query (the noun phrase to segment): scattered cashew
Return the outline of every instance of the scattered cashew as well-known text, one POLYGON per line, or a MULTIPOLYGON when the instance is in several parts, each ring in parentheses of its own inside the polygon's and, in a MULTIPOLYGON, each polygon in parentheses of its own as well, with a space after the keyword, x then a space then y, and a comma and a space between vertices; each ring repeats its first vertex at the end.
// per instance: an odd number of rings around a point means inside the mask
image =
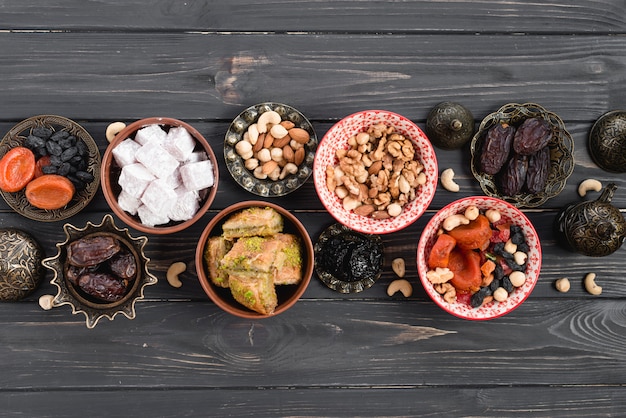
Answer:
POLYGON ((444 220, 442 226, 444 230, 449 231, 461 225, 466 225, 470 223, 470 221, 465 215, 461 214, 456 214, 448 217, 444 220))
POLYGON ((49 310, 53 308, 53 304, 54 296, 52 295, 42 295, 39 299, 38 301, 41 308, 45 310, 49 310))
POLYGON ((578 194, 582 197, 584 197, 588 191, 594 191, 598 192, 602 189, 602 185, 601 182, 595 179, 587 179, 583 181, 579 184, 578 190, 578 194))
POLYGON ((392 268, 398 277, 403 278, 405 275, 406 268, 405 267, 405 260, 402 258, 395 258, 392 262, 392 268))
POLYGON ((182 286, 182 282, 180 280, 179 275, 186 270, 186 264, 183 262, 175 262, 169 267, 167 271, 166 276, 168 282, 172 287, 179 288, 182 286))
POLYGON ((561 278, 556 280, 555 285, 556 289, 560 292, 565 293, 569 291, 570 289, 570 282, 568 278, 561 278))
POLYGON ((410 297, 412 294, 412 286, 408 280, 404 279, 398 279, 391 282, 387 288, 387 292, 388 296, 392 296, 399 291, 406 297, 410 297))
POLYGON ((598 286, 595 282, 596 274, 594 273, 588 273, 585 277, 584 281, 584 285, 587 292, 593 295, 600 295, 602 292, 602 287, 598 286))
POLYGON ((126 127, 126 124, 122 122, 114 122, 110 124, 109 124, 106 129, 105 135, 108 142, 112 142, 116 135, 122 130, 126 127))
POLYGON ((458 184, 454 182, 454 178, 455 174, 452 168, 446 168, 442 173, 440 177, 440 181, 442 186, 447 190, 451 192, 457 192, 461 189, 458 184))

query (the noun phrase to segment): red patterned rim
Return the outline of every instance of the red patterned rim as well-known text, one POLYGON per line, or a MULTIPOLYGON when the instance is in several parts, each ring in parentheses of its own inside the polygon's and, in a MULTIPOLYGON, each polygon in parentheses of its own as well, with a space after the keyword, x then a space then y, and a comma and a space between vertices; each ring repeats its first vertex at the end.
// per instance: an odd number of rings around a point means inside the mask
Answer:
POLYGON ((495 198, 483 196, 475 196, 461 199, 449 204, 434 215, 423 230, 417 249, 417 267, 420 279, 424 288, 433 301, 443 309, 451 314, 461 318, 473 320, 485 320, 497 318, 514 310, 530 295, 538 280, 541 268, 542 256, 541 247, 537 233, 529 219, 517 208, 505 201, 495 198), (425 276, 428 269, 426 261, 436 239, 438 230, 444 219, 453 214, 462 213, 469 205, 476 205, 480 210, 497 209, 501 214, 503 219, 521 227, 529 247, 526 272, 527 279, 524 285, 515 289, 508 299, 502 302, 493 301, 475 309, 464 303, 451 304, 446 302, 440 294, 435 291, 433 286, 425 276))
POLYGON ((339 222, 354 230, 364 233, 373 234, 382 234, 394 232, 403 229, 417 220, 425 211, 434 197, 438 180, 438 169, 436 156, 430 141, 422 130, 415 124, 407 118, 392 112, 381 110, 368 110, 355 113, 344 118, 331 127, 321 140, 316 153, 313 170, 314 183, 318 196, 328 212, 339 222), (423 165, 427 180, 426 184, 422 185, 415 200, 407 205, 400 216, 394 218, 379 220, 359 215, 344 209, 340 200, 326 185, 326 166, 338 164, 335 155, 337 149, 348 148, 348 139, 352 136, 365 130, 375 123, 383 123, 393 126, 398 132, 411 139, 416 151, 416 156, 423 165))

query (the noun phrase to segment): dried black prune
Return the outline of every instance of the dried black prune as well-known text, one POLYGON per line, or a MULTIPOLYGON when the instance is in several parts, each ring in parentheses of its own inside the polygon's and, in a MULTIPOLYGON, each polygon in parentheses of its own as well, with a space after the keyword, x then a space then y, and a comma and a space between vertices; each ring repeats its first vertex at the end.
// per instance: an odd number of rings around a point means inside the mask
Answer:
POLYGON ((78 278, 77 283, 81 290, 89 295, 106 302, 113 302, 119 300, 125 295, 127 288, 127 281, 118 278, 106 273, 97 273, 89 272, 84 274, 83 274, 78 278))
POLYGON ((50 137, 50 139, 53 141, 57 141, 57 142, 62 139, 66 138, 71 135, 66 131, 62 130, 61 130, 54 132, 50 137))
POLYGON ((513 150, 518 154, 527 156, 535 153, 546 146, 547 146, 552 137, 552 130, 549 123, 545 120, 540 118, 528 118, 518 127, 513 140, 513 150))
POLYGON ((88 155, 88 149, 87 145, 83 142, 82 141, 78 141, 77 140, 76 145, 78 152, 78 154, 83 157, 87 157, 88 155))
POLYGON ((528 169, 526 179, 526 188, 531 193, 538 193, 544 190, 546 185, 550 169, 550 149, 546 146, 534 154, 529 157, 528 169))
POLYGON ((72 265, 80 267, 93 266, 102 263, 110 258, 121 250, 120 242, 116 238, 109 236, 95 236, 82 238, 72 242, 68 245, 67 252, 68 262, 72 265))
POLYGON ((57 172, 57 174, 63 176, 67 176, 70 172, 71 165, 69 163, 65 162, 64 162, 58 167, 57 172))
POLYGON ((76 178, 84 182, 89 182, 93 180, 94 180, 94 176, 90 173, 85 171, 77 170, 75 174, 76 178))
POLYGON ((38 136, 32 135, 28 135, 23 145, 28 148, 32 150, 33 150, 40 147, 45 147, 46 141, 42 138, 38 136))
POLYGON ((499 124, 494 126, 488 131, 483 144, 480 159, 480 163, 481 171, 487 174, 494 175, 500 171, 508 159, 512 148, 515 129, 511 126, 507 124, 499 124))
POLYGON ((62 152, 61 156, 61 160, 65 162, 71 160, 76 154, 77 156, 77 148, 75 147, 70 147, 63 151, 62 152))
POLYGON ((59 144, 53 141, 47 141, 46 144, 46 149, 48 150, 49 154, 56 156, 60 156, 63 152, 63 150, 59 144))
POLYGON ((528 166, 528 158, 522 155, 514 154, 501 173, 500 178, 500 191, 506 196, 513 196, 518 194, 523 188, 525 182, 528 166))
POLYGON ((58 169, 56 166, 52 165, 46 165, 41 168, 43 174, 57 174, 58 170, 58 169))

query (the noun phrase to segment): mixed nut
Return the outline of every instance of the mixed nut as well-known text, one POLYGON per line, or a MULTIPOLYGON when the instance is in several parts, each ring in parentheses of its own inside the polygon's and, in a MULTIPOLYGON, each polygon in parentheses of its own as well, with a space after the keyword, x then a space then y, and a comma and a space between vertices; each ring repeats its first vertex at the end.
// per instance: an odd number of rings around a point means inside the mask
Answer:
POLYGON ((384 219, 399 216, 406 205, 417 197, 418 190, 427 180, 423 165, 416 157, 412 141, 396 131, 393 127, 382 123, 372 125, 366 130, 353 135, 348 141, 349 149, 337 149, 336 154, 338 164, 326 166, 326 186, 340 198, 344 209, 363 216, 367 216, 377 219, 384 219))

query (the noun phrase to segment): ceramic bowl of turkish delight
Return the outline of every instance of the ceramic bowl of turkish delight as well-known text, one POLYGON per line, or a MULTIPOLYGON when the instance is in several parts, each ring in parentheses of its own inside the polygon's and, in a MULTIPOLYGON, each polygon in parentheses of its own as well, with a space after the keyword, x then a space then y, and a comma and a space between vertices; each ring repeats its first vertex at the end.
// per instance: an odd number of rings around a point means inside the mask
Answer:
POLYGON ((181 231, 196 222, 209 208, 216 194, 218 181, 218 169, 214 153, 205 138, 195 128, 184 122, 173 118, 155 117, 136 121, 123 129, 114 137, 104 154, 102 163, 101 180, 104 195, 108 203, 117 216, 130 226, 144 232, 158 234, 167 234, 181 231))

